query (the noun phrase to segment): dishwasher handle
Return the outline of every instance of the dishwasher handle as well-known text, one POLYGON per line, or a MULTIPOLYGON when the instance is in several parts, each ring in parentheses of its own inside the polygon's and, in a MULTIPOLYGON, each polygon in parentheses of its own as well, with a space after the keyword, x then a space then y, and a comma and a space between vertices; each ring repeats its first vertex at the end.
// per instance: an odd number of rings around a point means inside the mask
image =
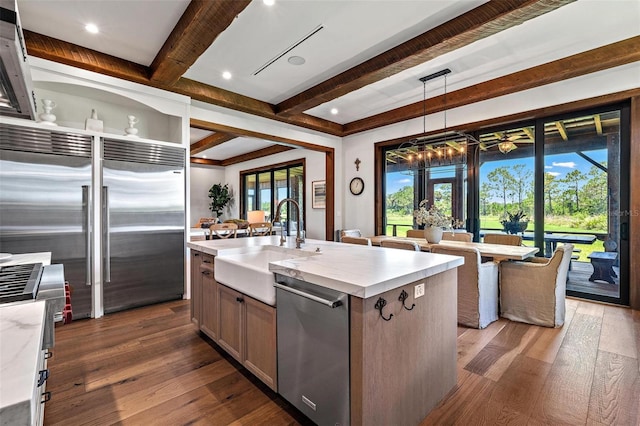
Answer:
POLYGON ((332 300, 328 300, 297 289, 278 283, 274 283, 275 287, 280 289, 294 294, 309 299, 327 306, 333 309, 338 307, 342 305, 342 301, 338 299, 332 300))

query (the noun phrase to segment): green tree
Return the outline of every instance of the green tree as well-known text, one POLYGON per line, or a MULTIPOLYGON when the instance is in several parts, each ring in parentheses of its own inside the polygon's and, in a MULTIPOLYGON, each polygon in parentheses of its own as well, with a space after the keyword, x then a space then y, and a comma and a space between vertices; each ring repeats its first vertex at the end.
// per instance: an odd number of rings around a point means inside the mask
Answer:
POLYGON ((412 214, 414 207, 414 191, 412 186, 405 186, 394 193, 387 195, 387 209, 401 214, 412 214))
POLYGON ((547 204, 546 213, 552 215, 554 214, 553 205, 554 199, 557 195, 559 187, 558 181, 556 175, 549 173, 544 173, 544 188, 545 200, 547 204))
POLYGON ((512 167, 514 176, 513 183, 514 191, 517 196, 518 209, 525 210, 524 201, 527 197, 529 192, 532 192, 533 188, 532 171, 524 164, 518 164, 512 167))
POLYGON ((575 208, 572 212, 570 209, 570 213, 576 212, 580 211, 579 190, 579 182, 586 180, 586 175, 579 170, 575 169, 568 173, 567 174, 564 179, 564 182, 566 182, 570 189, 571 194, 573 195, 573 199, 575 202, 575 208))
POLYGON ((489 186, 493 191, 497 192, 502 199, 503 212, 507 212, 507 195, 513 193, 513 189, 515 184, 515 180, 508 167, 499 167, 487 174, 487 178, 489 182, 489 186))

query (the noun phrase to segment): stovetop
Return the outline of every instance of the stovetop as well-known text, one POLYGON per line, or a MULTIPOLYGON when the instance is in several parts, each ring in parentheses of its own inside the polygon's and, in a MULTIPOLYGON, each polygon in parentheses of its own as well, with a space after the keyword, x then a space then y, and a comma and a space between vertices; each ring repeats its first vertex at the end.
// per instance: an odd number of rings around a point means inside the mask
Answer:
POLYGON ((0 267, 0 304, 26 300, 35 299, 43 269, 43 263, 33 263, 29 264, 12 265, 0 267))

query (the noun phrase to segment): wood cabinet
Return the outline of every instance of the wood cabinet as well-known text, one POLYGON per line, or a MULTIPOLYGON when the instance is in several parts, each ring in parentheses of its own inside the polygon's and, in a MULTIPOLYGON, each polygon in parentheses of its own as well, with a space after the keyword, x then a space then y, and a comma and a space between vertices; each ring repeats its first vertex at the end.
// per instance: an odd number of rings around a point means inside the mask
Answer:
POLYGON ((191 251, 190 281, 191 289, 191 298, 190 302, 191 320, 199 329, 200 326, 201 312, 202 296, 202 276, 200 272, 201 259, 203 255, 202 253, 195 251, 191 251))
POLYGON ((244 328, 244 310, 243 305, 245 296, 241 293, 234 290, 223 285, 218 284, 219 316, 219 331, 218 344, 237 360, 242 362, 243 342, 244 328))
POLYGON ((245 328, 244 351, 242 354, 242 362, 244 366, 272 389, 277 391, 277 350, 276 327, 276 308, 263 303, 246 296, 244 304, 244 324, 245 328))
POLYGON ((201 281, 201 288, 202 300, 200 308, 201 312, 200 330, 201 330, 215 341, 218 337, 218 304, 217 283, 214 277, 213 260, 212 256, 204 255, 203 262, 200 267, 201 281))
POLYGON ((218 283, 219 319, 219 331, 218 344, 273 390, 277 389, 276 309, 270 306, 218 283))
POLYGON ((277 391, 276 308, 261 302, 233 289, 218 283, 214 275, 214 257, 198 251, 191 251, 191 318, 198 328, 272 389, 277 391))

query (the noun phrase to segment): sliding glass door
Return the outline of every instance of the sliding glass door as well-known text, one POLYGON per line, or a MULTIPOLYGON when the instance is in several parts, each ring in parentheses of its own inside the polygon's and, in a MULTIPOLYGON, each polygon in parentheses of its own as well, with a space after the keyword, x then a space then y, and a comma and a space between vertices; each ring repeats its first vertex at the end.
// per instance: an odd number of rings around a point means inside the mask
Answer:
POLYGON ((616 303, 625 303, 628 298, 628 285, 627 270, 620 267, 626 264, 627 246, 624 215, 628 201, 627 183, 621 176, 628 176, 628 169, 623 160, 629 144, 623 141, 621 123, 624 108, 615 108, 589 113, 546 120, 541 125, 544 129, 544 166, 542 210, 544 214, 544 256, 551 256, 557 244, 568 243, 573 245, 572 259, 567 284, 567 293, 572 295, 616 303))

